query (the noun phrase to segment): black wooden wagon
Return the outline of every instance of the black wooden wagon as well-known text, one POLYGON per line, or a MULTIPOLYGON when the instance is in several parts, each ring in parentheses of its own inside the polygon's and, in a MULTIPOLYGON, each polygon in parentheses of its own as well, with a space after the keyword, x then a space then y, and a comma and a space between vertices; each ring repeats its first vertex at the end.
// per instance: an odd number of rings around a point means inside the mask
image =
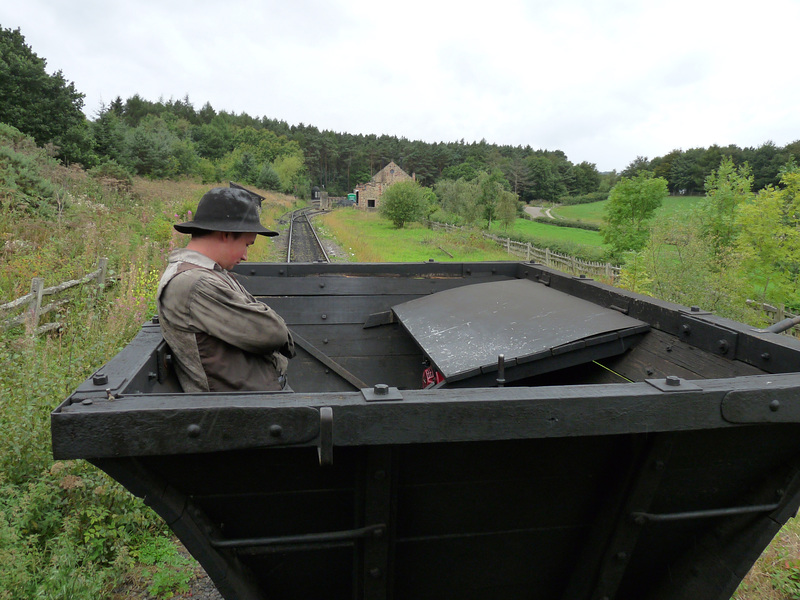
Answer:
POLYGON ((735 323, 697 309, 669 304, 527 263, 244 264, 237 267, 247 287, 286 318, 300 351, 290 366, 290 392, 185 394, 180 391, 157 323, 146 324, 133 342, 77 389, 52 414, 53 453, 57 459, 85 458, 110 474, 160 513, 228 599, 560 599, 565 600, 726 599, 800 502, 800 343, 792 338, 735 323))

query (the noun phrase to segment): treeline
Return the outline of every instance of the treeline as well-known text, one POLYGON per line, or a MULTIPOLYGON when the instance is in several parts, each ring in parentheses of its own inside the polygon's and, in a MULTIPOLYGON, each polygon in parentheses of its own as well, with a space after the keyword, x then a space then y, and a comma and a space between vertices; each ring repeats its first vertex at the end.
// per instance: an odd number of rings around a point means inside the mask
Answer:
POLYGON ((671 194, 702 194, 705 178, 729 155, 736 165, 750 164, 755 190, 779 182, 779 169, 793 156, 800 163, 800 140, 781 148, 769 142, 757 148, 718 147, 677 150, 651 160, 639 156, 621 173, 600 173, 593 162, 572 163, 563 151, 463 141, 431 143, 394 136, 341 133, 264 117, 218 111, 208 101, 198 110, 188 98, 151 101, 136 95, 124 100, 120 97, 101 107, 92 120, 82 116, 83 95, 58 72, 48 76, 44 62, 26 45, 20 30, 0 29, 0 120, 33 137, 39 146, 52 145, 54 153, 66 163, 79 163, 88 169, 99 169, 111 176, 138 175, 154 178, 198 177, 207 182, 231 179, 305 197, 315 185, 333 195, 344 195, 368 180, 392 159, 427 188, 444 179, 475 181, 483 174, 504 177, 504 188, 526 203, 592 201, 605 198, 620 176, 634 176, 645 169, 666 180, 671 194))
POLYGON ((657 177, 666 179, 669 194, 699 195, 703 193, 706 180, 721 165, 723 158, 730 157, 735 167, 748 166, 753 178, 752 186, 753 190, 760 190, 770 185, 779 186, 781 177, 781 169, 792 160, 800 164, 800 139, 782 147, 776 146, 773 142, 769 141, 756 148, 751 147, 741 148, 735 145, 722 147, 715 145, 705 148, 694 148, 687 150, 674 150, 666 155, 649 160, 645 157, 637 157, 622 171, 621 176, 633 177, 644 171, 650 171, 657 177))
POLYGON ((302 156, 303 174, 308 185, 327 190, 332 195, 343 195, 353 190, 357 184, 366 182, 390 161, 395 161, 422 185, 431 187, 441 179, 476 180, 480 173, 502 172, 510 189, 524 201, 556 201, 563 196, 578 196, 595 192, 601 187, 602 176, 592 163, 572 164, 562 151, 534 150, 530 147, 498 146, 485 141, 469 143, 465 141, 430 143, 385 135, 359 135, 322 130, 310 125, 290 125, 285 121, 219 112, 208 103, 196 111, 189 99, 150 102, 136 95, 124 101, 120 97, 103 109, 91 125, 99 159, 110 158, 141 175, 198 175, 210 179, 231 176, 254 183, 265 164, 284 175, 274 164, 275 156, 302 156))

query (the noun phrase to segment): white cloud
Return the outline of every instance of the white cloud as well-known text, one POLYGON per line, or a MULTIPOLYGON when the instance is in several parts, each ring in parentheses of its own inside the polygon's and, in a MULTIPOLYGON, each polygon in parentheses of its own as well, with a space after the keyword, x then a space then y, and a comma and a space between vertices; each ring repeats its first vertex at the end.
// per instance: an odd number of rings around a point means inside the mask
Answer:
POLYGON ((800 138, 800 115, 794 106, 800 85, 793 73, 794 41, 800 6, 792 0, 735 1, 679 0, 643 3, 625 0, 565 0, 554 2, 515 0, 477 1, 410 0, 400 5, 357 0, 279 2, 250 0, 141 0, 135 3, 89 1, 30 0, 0 6, 0 26, 21 30, 34 52, 47 60, 49 71, 60 70, 86 97, 86 111, 91 117, 103 103, 137 94, 149 100, 189 97, 198 109, 208 101, 218 110, 262 116, 339 131, 396 135, 429 141, 485 140, 494 143, 563 150, 573 162, 590 161, 602 169, 622 169, 638 155, 653 157, 676 149, 716 144, 758 145, 772 139, 779 146, 800 138))

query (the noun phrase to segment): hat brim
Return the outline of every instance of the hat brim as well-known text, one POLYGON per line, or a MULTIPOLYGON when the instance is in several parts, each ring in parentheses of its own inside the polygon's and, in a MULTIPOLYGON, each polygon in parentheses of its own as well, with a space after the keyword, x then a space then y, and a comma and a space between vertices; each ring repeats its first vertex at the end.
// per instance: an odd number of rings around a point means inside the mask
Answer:
POLYGON ((260 225, 254 225, 238 227, 228 224, 220 224, 215 226, 211 225, 199 224, 193 221, 181 223, 173 225, 175 230, 181 233, 188 234, 200 231, 216 231, 236 233, 253 233, 265 236, 278 236, 279 233, 268 229, 260 225))

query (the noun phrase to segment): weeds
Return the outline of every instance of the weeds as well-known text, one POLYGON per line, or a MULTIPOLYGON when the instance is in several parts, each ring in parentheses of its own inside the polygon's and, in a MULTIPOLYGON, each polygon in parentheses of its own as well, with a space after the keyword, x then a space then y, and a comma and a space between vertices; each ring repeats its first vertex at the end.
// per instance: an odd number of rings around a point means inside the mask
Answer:
MULTIPOLYGON (((49 413, 85 379, 124 347, 155 311, 155 290, 170 251, 185 244, 188 237, 173 234, 172 224, 187 219, 208 186, 192 182, 154 182, 135 179, 132 188, 108 186, 78 170, 57 167, 47 163, 48 175, 55 189, 59 209, 37 214, 7 205, 0 213, 0 304, 28 293, 32 277, 42 277, 46 288, 93 271, 100 256, 109 258, 107 286, 80 286, 65 292, 71 301, 56 317, 64 326, 59 333, 33 338, 21 326, 0 333, 0 480, 0 600, 56 599, 89 600, 112 597, 114 589, 133 584, 159 598, 168 598, 186 588, 195 563, 177 552, 168 528, 144 503, 90 464, 83 461, 52 461, 49 422, 49 413)), ((292 201, 279 196, 267 196, 272 212, 288 211, 292 201)), ((0 162, 0 170, 14 167, 0 162)))

